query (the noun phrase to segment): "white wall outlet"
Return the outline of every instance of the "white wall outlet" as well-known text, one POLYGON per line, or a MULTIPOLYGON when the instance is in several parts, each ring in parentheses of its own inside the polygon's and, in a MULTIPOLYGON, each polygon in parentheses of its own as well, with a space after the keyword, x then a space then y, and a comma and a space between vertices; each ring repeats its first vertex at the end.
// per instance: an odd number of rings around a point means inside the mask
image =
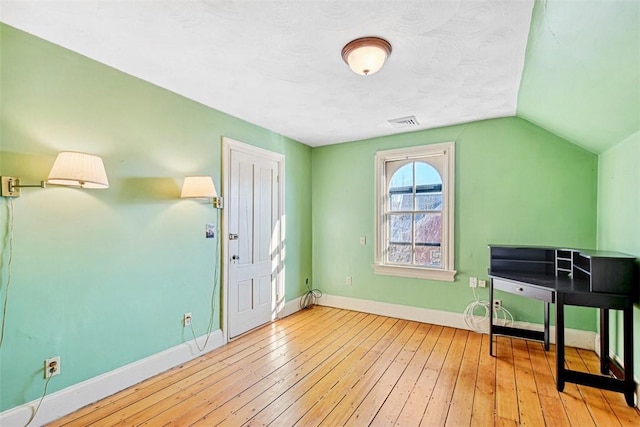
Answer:
POLYGON ((493 308, 496 309, 501 309, 502 307, 502 301, 498 299, 494 299, 493 302, 493 308))
POLYGON ((186 327, 191 325, 192 321, 192 314, 190 313, 185 313, 183 319, 183 326, 186 327))
POLYGON ((469 286, 472 288, 476 288, 478 284, 478 280, 477 277, 470 277, 469 280, 469 286))
POLYGON ((361 236, 360 239, 360 245, 366 245, 366 236, 361 236))
POLYGON ((351 276, 347 276, 346 279, 346 285, 348 286, 352 286, 352 278, 351 276))
POLYGON ((45 379, 55 376, 60 374, 60 370, 61 366, 60 361, 60 356, 56 356, 45 360, 44 365, 44 375, 45 379))
POLYGON ((487 281, 485 280, 479 280, 478 282, 478 286, 482 288, 485 288, 486 286, 487 281))

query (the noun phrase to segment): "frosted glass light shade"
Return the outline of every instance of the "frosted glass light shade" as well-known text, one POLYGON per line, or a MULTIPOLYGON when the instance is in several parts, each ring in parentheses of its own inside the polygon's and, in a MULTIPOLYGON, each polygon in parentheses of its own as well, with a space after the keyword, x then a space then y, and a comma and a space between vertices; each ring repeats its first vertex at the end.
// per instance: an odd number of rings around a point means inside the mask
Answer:
POLYGON ((391 52, 391 47, 390 43, 383 39, 375 37, 364 37, 352 41, 343 47, 342 54, 343 60, 347 63, 353 72, 362 75, 370 75, 375 73, 381 69, 391 52))
POLYGON ((47 179, 48 184, 80 187, 87 189, 100 189, 109 188, 109 183, 102 159, 98 156, 77 152, 60 152, 57 157, 47 179))
POLYGON ((212 178, 208 176, 193 176, 189 177, 185 177, 181 193, 181 198, 203 198, 212 199, 217 197, 217 193, 212 178))

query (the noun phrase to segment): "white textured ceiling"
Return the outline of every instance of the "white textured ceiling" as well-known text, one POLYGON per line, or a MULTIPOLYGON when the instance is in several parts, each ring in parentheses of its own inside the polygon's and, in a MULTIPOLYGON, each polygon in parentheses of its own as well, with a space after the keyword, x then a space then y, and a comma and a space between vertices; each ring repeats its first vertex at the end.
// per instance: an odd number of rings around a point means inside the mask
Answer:
POLYGON ((515 115, 534 0, 348 1, 224 1, 220 0, 118 1, 1 0, 1 21, 196 101, 312 146, 317 146, 491 118, 515 115), (391 43, 393 51, 382 71, 367 77, 356 75, 342 62, 341 49, 351 39, 370 35, 383 37, 391 43), (395 129, 387 120, 412 115, 418 119, 419 127, 395 129))

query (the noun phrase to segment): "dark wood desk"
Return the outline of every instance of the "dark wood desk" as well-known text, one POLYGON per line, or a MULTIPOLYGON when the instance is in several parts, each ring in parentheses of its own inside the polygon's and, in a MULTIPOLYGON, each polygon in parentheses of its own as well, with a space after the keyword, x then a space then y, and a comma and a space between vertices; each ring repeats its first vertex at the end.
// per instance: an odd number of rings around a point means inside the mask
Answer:
POLYGON ((557 390, 562 391, 566 382, 575 383, 624 393, 627 404, 633 406, 636 385, 633 378, 633 304, 636 298, 637 280, 634 257, 625 254, 597 251, 587 251, 570 249, 490 245, 490 305, 493 306, 494 289, 544 301, 544 320, 543 331, 532 331, 492 324, 494 319, 490 316, 490 354, 493 355, 493 335, 500 335, 542 341, 546 350, 549 350, 549 304, 556 303, 556 352, 557 390), (596 375, 565 368, 564 309, 566 305, 600 308, 600 368, 602 375, 596 375), (609 357, 609 309, 621 310, 623 314, 623 349, 624 369, 609 357))

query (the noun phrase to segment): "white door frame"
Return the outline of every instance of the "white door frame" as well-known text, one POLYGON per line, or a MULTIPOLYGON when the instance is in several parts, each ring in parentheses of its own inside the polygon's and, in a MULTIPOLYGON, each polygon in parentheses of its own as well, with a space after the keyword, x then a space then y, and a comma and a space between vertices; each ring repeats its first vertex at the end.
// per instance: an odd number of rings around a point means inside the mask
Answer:
MULTIPOLYGON (((285 159, 284 155, 228 138, 222 137, 222 187, 224 196, 230 195, 230 181, 231 151, 233 150, 272 160, 277 163, 278 183, 279 190, 278 201, 278 219, 273 238, 278 242, 275 256, 272 262, 275 270, 275 311, 277 319, 281 317, 285 302, 285 281, 283 259, 284 261, 285 213, 285 188, 284 184, 285 180, 285 159)), ((229 218, 223 208, 222 217, 222 231, 220 235, 222 243, 221 261, 222 267, 222 331, 225 343, 229 341, 229 330, 228 326, 229 318, 229 265, 230 261, 229 242, 229 218)), ((225 200, 226 206, 231 200, 225 200)))

